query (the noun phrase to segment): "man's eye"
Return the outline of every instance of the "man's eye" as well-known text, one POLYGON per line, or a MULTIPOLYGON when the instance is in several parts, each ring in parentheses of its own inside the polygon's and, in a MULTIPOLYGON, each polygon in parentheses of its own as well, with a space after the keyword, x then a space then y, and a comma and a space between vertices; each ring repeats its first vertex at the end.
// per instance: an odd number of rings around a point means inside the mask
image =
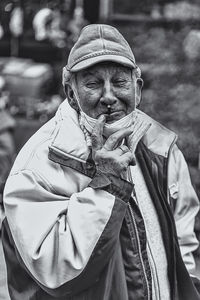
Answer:
POLYGON ((94 88, 98 87, 99 83, 98 85, 98 82, 88 82, 86 85, 87 88, 94 88))
POLYGON ((125 85, 127 82, 127 81, 122 79, 120 80, 116 80, 112 83, 114 83, 114 85, 121 86, 125 85))

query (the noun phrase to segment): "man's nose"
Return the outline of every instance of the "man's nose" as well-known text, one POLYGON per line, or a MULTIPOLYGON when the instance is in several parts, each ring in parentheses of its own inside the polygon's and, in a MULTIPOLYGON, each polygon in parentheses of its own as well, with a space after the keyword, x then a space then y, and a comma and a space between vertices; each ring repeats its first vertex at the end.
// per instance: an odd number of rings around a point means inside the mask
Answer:
POLYGON ((102 93, 100 100, 102 104, 106 105, 110 105, 114 104, 117 100, 117 99, 115 95, 113 90, 112 85, 108 80, 107 82, 105 82, 103 86, 102 93))

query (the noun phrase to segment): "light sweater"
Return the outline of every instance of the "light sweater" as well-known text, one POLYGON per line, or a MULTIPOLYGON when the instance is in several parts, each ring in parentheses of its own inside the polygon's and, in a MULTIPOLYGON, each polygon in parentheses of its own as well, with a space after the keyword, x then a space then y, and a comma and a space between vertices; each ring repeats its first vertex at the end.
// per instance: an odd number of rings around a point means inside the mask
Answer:
POLYGON ((167 259, 162 237, 161 230, 158 218, 155 208, 148 190, 143 176, 140 168, 138 164, 134 165, 136 166, 131 166, 131 172, 132 180, 135 185, 136 199, 135 199, 139 207, 144 220, 147 238, 147 252, 151 270, 152 276, 152 288, 153 300, 170 300, 170 289, 169 282, 167 274, 167 259))

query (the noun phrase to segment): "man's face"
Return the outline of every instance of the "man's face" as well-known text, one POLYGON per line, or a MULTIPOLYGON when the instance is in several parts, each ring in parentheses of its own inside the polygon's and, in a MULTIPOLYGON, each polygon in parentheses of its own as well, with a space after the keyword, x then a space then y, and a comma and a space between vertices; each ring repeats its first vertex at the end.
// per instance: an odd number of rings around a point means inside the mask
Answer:
POLYGON ((85 113, 91 117, 96 118, 103 114, 106 116, 106 122, 111 123, 120 119, 125 116, 131 112, 135 109, 136 105, 139 101, 141 88, 136 79, 134 75, 132 79, 132 74, 131 69, 122 66, 114 63, 102 63, 93 66, 85 70, 77 72, 76 82, 77 90, 79 97, 80 106, 85 113))

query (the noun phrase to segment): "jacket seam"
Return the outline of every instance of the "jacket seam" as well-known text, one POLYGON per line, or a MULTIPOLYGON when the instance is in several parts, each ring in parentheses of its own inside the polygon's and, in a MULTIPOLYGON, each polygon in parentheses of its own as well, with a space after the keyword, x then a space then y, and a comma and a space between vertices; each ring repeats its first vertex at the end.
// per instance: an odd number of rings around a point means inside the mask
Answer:
POLYGON ((86 164, 88 162, 86 161, 85 160, 68 153, 63 153, 61 150, 57 149, 55 151, 55 147, 53 145, 54 142, 53 141, 50 147, 49 145, 49 150, 50 154, 52 151, 55 155, 59 155, 61 158, 61 159, 65 159, 67 156, 67 158, 71 158, 79 162, 86 164))

